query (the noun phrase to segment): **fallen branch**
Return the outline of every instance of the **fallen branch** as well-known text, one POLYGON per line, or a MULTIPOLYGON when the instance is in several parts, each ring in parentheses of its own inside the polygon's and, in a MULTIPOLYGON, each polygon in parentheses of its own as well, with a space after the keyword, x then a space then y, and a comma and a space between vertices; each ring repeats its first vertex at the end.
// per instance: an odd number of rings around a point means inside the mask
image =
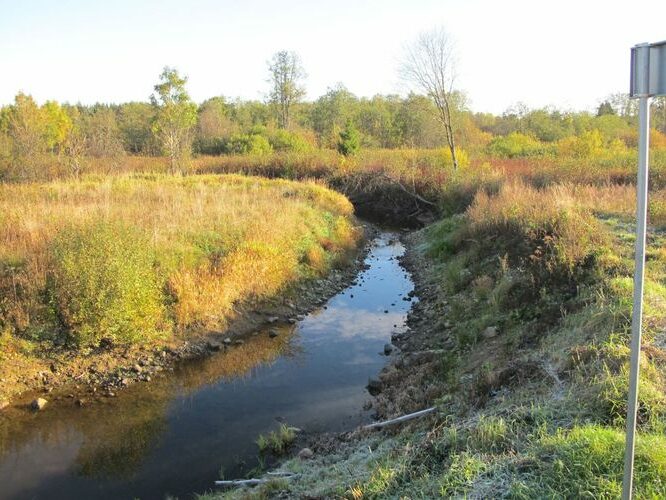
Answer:
POLYGON ((416 357, 424 355, 438 355, 446 353, 451 351, 451 349, 429 349, 431 350, 413 351, 408 351, 406 354, 413 357, 416 357))
POLYGON ((436 411, 436 407, 431 407, 426 409, 409 414, 382 422, 378 422, 371 424, 363 426, 362 429, 365 430, 376 429, 410 420, 421 417, 427 415, 436 411))
POLYGON ((402 191, 418 200, 423 203, 427 204, 431 206, 437 206, 437 204, 422 197, 416 193, 409 190, 399 181, 383 173, 380 176, 396 184, 402 191))
POLYGON ((247 486, 254 486, 266 483, 271 479, 246 479, 242 480, 240 479, 238 480, 219 480, 215 481, 215 486, 230 486, 234 487, 247 486))
POLYGON ((269 472, 266 474, 273 477, 259 479, 255 478, 247 479, 225 480, 219 480, 215 481, 215 486, 234 487, 240 487, 255 486, 267 483, 276 479, 292 479, 300 476, 301 475, 288 472, 275 471, 277 472, 269 472))

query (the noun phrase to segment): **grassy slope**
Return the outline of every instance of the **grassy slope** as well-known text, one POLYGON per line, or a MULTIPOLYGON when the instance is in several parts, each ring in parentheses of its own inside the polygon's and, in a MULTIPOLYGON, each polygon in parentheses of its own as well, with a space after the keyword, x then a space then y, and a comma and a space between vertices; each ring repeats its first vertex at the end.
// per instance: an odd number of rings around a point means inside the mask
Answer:
POLYGON ((322 276, 357 243, 359 233, 352 223, 352 206, 344 197, 317 184, 229 175, 190 176, 183 178, 147 174, 130 176, 89 178, 82 181, 0 186, 0 377, 9 384, 0 393, 9 396, 16 369, 25 369, 27 360, 45 355, 55 345, 83 348, 94 346, 103 338, 119 344, 161 342, 177 336, 184 339, 191 330, 222 328, 233 317, 236 304, 269 298, 300 279, 322 276))
MULTIPOLYGON (((407 351, 444 350, 410 363, 402 361, 384 372, 385 393, 375 405, 380 416, 390 416, 436 403, 440 410, 437 418, 407 426, 396 434, 357 436, 331 453, 323 453, 311 461, 290 460, 282 468, 303 473, 302 478, 287 485, 284 481, 253 492, 251 496, 262 497, 285 488, 295 497, 303 494, 343 496, 351 498, 385 498, 449 496, 536 498, 618 497, 621 490, 632 280, 633 228, 631 221, 634 191, 631 186, 612 184, 608 179, 592 183, 567 176, 565 168, 543 186, 535 170, 516 176, 541 189, 517 181, 479 192, 465 213, 442 220, 415 236, 413 243, 422 294, 420 325, 402 347, 407 351)), ((666 259, 658 180, 653 185, 652 223, 648 256, 640 405, 640 432, 636 462, 636 493, 640 499, 666 496, 666 404, 665 295, 666 259)))

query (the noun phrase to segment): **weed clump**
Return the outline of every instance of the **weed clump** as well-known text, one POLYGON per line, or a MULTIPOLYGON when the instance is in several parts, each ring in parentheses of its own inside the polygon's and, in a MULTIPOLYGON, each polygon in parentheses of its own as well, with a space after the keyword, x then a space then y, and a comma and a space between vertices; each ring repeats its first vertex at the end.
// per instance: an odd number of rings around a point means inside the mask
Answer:
POLYGON ((128 343, 147 342, 161 336, 164 328, 164 308, 161 295, 161 284, 154 269, 155 257, 150 243, 138 232, 120 224, 99 222, 81 227, 64 230, 51 244, 52 266, 47 278, 47 286, 51 307, 69 341, 78 346, 96 345, 103 337, 122 344, 128 343))
POLYGON ((256 443, 261 453, 271 452, 276 455, 283 455, 296 438, 296 433, 295 429, 284 424, 281 424, 277 431, 272 431, 266 435, 261 435, 257 438, 256 443))

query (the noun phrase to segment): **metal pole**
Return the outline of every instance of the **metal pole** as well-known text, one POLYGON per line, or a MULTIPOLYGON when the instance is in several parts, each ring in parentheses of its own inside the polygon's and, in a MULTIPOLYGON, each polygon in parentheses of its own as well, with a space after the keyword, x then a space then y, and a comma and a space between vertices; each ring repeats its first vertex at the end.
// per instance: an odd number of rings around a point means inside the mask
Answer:
POLYGON ((637 195, 637 218, 635 252, 635 266, 633 304, 630 373, 626 431, 626 443, 622 500, 630 500, 632 496, 633 473, 639 376, 640 360, 642 311, 647 215, 648 179, 649 121, 649 96, 641 95, 639 99, 639 143, 637 195))

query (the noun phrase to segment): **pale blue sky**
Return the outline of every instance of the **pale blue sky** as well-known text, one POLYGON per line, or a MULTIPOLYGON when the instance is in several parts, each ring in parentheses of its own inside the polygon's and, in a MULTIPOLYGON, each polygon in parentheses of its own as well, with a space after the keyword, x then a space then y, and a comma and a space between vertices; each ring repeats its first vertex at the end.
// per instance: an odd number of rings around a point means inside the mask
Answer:
POLYGON ((441 24, 456 40, 459 55, 458 86, 468 94, 473 110, 499 113, 520 100, 533 107, 551 105, 567 109, 592 109, 608 93, 628 90, 628 49, 637 42, 666 40, 666 0, 636 2, 565 0, 547 2, 515 0, 498 1, 482 0, 356 0, 318 1, 314 0, 172 1, 0 0, 0 104, 10 103, 19 89, 31 94, 40 102, 49 99, 84 103, 147 100, 163 66, 172 65, 188 76, 190 94, 198 102, 215 95, 261 100, 267 90, 266 62, 277 49, 299 52, 308 75, 306 85, 311 100, 339 81, 360 97, 382 93, 406 93, 396 73, 403 45, 420 32, 441 24))

